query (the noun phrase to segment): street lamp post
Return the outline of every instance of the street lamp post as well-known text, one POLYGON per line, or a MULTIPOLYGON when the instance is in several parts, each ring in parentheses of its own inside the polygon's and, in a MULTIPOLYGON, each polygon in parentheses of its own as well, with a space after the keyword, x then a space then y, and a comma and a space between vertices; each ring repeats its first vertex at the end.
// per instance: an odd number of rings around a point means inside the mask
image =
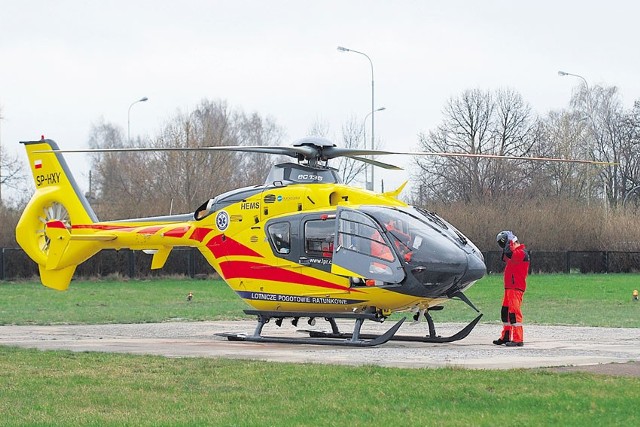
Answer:
POLYGON ((584 83, 587 90, 588 92, 589 90, 589 88, 587 80, 583 77, 583 76, 563 71, 558 71, 558 75, 562 77, 565 76, 570 76, 577 77, 583 80, 584 83))
MULTIPOLYGON (((374 73, 373 64, 369 56, 362 52, 340 46, 336 49, 341 52, 351 52, 356 53, 362 55, 367 58, 370 64, 371 70, 371 129, 371 149, 374 150, 375 146, 374 121, 375 112, 374 91, 374 73)), ((371 189, 373 192, 375 183, 374 176, 374 167, 375 166, 371 165, 371 189)))
POLYGON ((570 73, 563 71, 558 71, 558 75, 561 77, 566 76, 571 76, 579 78, 584 82, 586 93, 587 112, 590 120, 592 120, 592 113, 593 115, 591 97, 589 86, 587 81, 583 76, 576 74, 570 73))
MULTIPOLYGON (((368 113, 365 117, 363 121, 362 130, 363 128, 363 140, 365 141, 364 148, 366 148, 366 122, 370 115, 371 117, 374 112, 377 112, 382 111, 386 109, 386 107, 381 107, 373 111, 368 113)), ((373 190, 374 181, 373 180, 373 176, 372 174, 372 179, 370 184, 367 178, 368 178, 366 172, 367 168, 365 166, 365 175, 366 185, 368 190, 373 190)), ((372 170, 373 170, 374 166, 370 165, 372 170)))
POLYGON ((132 103, 131 104, 128 109, 128 116, 127 125, 128 123, 127 132, 127 143, 130 143, 130 112, 133 105, 140 102, 144 102, 148 101, 148 97, 144 97, 132 103))
MULTIPOLYGON (((583 76, 576 74, 563 71, 558 71, 559 77, 570 76, 576 77, 582 80, 585 86, 586 92, 586 99, 587 117, 590 123, 591 127, 591 131, 596 135, 597 129, 594 123, 593 114, 594 114, 590 91, 589 86, 587 80, 583 76)), ((606 209, 608 205, 607 200, 607 186, 606 182, 603 182, 604 199, 605 209, 606 209)), ((588 196, 590 199, 590 190, 588 196)))

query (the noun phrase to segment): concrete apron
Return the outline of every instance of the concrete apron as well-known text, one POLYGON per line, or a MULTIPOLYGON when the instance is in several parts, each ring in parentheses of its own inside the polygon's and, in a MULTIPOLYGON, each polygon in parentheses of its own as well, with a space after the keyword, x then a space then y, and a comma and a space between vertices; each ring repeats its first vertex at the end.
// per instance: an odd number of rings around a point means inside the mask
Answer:
MULTIPOLYGON (((0 326, 0 345, 54 350, 89 351, 156 355, 171 357, 219 357, 283 362, 358 365, 372 365, 409 368, 459 367, 473 369, 501 369, 596 365, 613 363, 640 362, 640 328, 605 328, 525 325, 525 347, 508 348, 491 344, 493 340, 499 337, 501 325, 480 324, 464 340, 445 344, 402 342, 390 342, 374 348, 349 348, 333 346, 241 342, 231 342, 214 334, 225 332, 254 333, 255 321, 185 322, 172 322, 149 324, 68 325, 42 326, 0 326)), ((279 329, 272 321, 264 327, 263 335, 301 337, 307 336, 296 330, 301 329, 330 330, 329 323, 319 319, 315 327, 308 326, 302 318, 296 329, 286 319, 279 329)), ((406 335, 423 335, 427 333, 426 323, 403 325, 398 334, 406 335)), ((392 326, 392 322, 377 324, 365 322, 362 332, 380 333, 392 326)), ((446 336, 457 332, 464 324, 436 324, 438 334, 446 336)), ((341 331, 350 332, 354 324, 350 321, 338 321, 341 331)))

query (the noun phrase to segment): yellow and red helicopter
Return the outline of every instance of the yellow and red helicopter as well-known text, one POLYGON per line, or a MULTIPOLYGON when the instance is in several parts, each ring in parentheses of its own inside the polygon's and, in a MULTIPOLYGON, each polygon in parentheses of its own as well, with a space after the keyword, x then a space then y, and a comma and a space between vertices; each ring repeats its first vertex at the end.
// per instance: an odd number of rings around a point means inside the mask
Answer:
MULTIPOLYGON (((307 137, 287 147, 235 146, 204 147, 197 150, 254 152, 290 156, 298 161, 274 165, 263 185, 242 188, 215 196, 188 214, 100 222, 74 179, 63 156, 62 152, 84 152, 97 150, 60 150, 54 140, 24 141, 36 188, 16 227, 17 242, 38 266, 43 285, 60 290, 67 289, 77 266, 101 250, 126 248, 153 253, 151 269, 162 269, 173 247, 196 247, 220 276, 252 309, 244 312, 257 316, 258 324, 253 334, 223 334, 231 340, 362 346, 380 345, 391 339, 427 342, 448 342, 465 338, 483 316, 463 293, 486 273, 483 256, 476 246, 457 229, 433 212, 404 203, 397 198, 402 188, 381 194, 341 184, 337 171, 328 165, 329 160, 344 156, 381 167, 399 169, 392 165, 361 156, 410 153, 339 148, 324 138, 307 137), (461 299, 479 314, 465 327, 450 337, 438 337, 429 311, 441 309, 443 303, 451 299, 461 299), (363 334, 360 329, 365 320, 381 322, 398 310, 412 312, 416 321, 423 317, 428 321, 428 332, 425 336, 395 335, 405 319, 401 319, 381 335, 363 334), (328 320, 331 332, 308 331, 309 337, 291 338, 262 335, 263 326, 273 318, 278 326, 289 317, 295 326, 301 317, 313 325, 315 318, 328 320), (353 332, 345 333, 340 331, 334 319, 354 319, 353 332)), ((154 149, 103 149, 98 151, 155 151, 154 149)), ((425 155, 465 155, 456 153, 419 153, 425 155)), ((474 155, 480 157, 510 158, 502 156, 474 155)))

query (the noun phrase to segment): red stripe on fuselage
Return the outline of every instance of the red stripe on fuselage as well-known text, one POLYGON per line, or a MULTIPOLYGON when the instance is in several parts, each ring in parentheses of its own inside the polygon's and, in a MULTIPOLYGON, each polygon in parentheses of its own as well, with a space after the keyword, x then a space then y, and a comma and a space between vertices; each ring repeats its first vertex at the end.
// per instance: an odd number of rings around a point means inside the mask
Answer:
POLYGON ((150 234, 150 235, 154 234, 161 229, 165 227, 163 226, 153 226, 149 227, 146 227, 138 231, 137 232, 137 233, 142 234, 150 234))
POLYGON ((360 292, 360 291, 302 274, 294 272, 275 266, 245 261, 225 261, 220 264, 220 269, 225 279, 245 278, 248 279, 258 279, 291 283, 296 283, 301 285, 312 286, 341 290, 349 290, 355 292, 360 292))
POLYGON ((183 227, 177 227, 169 230, 164 233, 163 234, 164 237, 169 237, 180 238, 184 236, 188 231, 190 227, 185 226, 183 227))
POLYGON ((206 245, 216 258, 219 258, 223 256, 247 256, 263 258, 263 256, 235 240, 225 236, 223 240, 223 235, 220 234, 210 239, 206 244, 206 245))
POLYGON ((104 231, 112 230, 125 231, 131 231, 138 227, 126 226, 105 225, 97 224, 89 224, 85 225, 81 224, 82 225, 72 225, 72 229, 92 229, 104 231))
MULTIPOLYGON (((139 234, 144 234, 151 235, 155 234, 160 230, 166 227, 166 225, 145 227, 141 229, 137 230, 138 227, 114 225, 90 224, 72 225, 72 229, 90 229, 104 231, 114 231, 131 232, 135 231, 139 234)), ((171 229, 163 234, 163 236, 170 237, 183 237, 189 229, 189 227, 178 227, 171 229)))
POLYGON ((213 230, 208 228, 196 228, 193 232, 190 237, 190 239, 202 242, 205 237, 213 230))

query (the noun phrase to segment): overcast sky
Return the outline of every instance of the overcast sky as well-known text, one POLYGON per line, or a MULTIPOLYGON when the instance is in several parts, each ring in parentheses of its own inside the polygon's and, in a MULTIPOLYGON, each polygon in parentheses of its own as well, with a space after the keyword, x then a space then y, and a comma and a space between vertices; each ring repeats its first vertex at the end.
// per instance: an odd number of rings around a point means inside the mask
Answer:
MULTIPOLYGON (((130 0, 74 1, 0 0, 0 106, 4 119, 0 124, 1 142, 9 152, 18 152, 26 162, 17 141, 37 139, 43 134, 65 148, 86 147, 91 126, 103 119, 126 130, 129 105, 145 95, 150 100, 131 107, 131 136, 154 136, 177 112, 191 111, 202 99, 225 100, 233 107, 271 117, 288 132, 285 144, 304 136, 317 119, 328 123, 337 137, 342 124, 354 116, 362 121, 371 110, 371 68, 365 56, 337 51, 339 45, 366 53, 374 64, 375 106, 387 109, 375 114, 375 131, 385 149, 417 149, 417 134, 434 129, 442 120, 441 111, 447 100, 469 89, 491 90, 508 87, 520 93, 538 114, 565 107, 581 79, 557 76, 558 69, 581 75, 591 84, 618 85, 626 108, 640 98, 640 65, 638 24, 640 3, 629 1, 496 1, 271 1, 267 0, 203 1, 130 0)), ((81 183, 87 178, 86 159, 80 155, 67 156, 68 161, 81 183)), ((383 172, 378 169, 376 177, 384 177, 386 190, 408 177, 406 172, 383 172)), ((406 164, 406 159, 393 158, 391 163, 406 164)))

